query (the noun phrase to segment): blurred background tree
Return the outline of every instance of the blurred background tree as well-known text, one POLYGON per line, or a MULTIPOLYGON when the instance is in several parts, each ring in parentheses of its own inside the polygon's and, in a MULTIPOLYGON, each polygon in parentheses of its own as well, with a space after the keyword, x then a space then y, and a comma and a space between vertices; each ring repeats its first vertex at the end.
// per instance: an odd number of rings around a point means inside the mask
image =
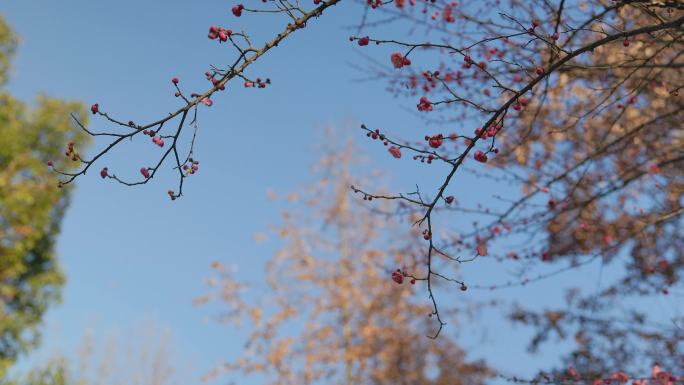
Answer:
MULTIPOLYGON (((361 198, 348 194, 349 185, 360 181, 351 175, 358 152, 349 145, 341 149, 330 151, 316 165, 318 180, 300 193, 288 195, 292 210, 282 213, 283 223, 273 229, 273 233, 282 239, 284 244, 267 263, 265 274, 268 290, 266 295, 255 299, 251 282, 242 282, 234 270, 216 261, 212 267, 217 275, 208 280, 213 289, 209 294, 196 300, 199 305, 217 299, 225 311, 218 317, 222 322, 244 324, 250 329, 243 356, 216 369, 205 378, 209 380, 223 373, 264 376, 270 384, 432 384, 436 385, 483 384, 492 372, 481 362, 467 359, 466 354, 449 334, 434 340, 427 337, 431 324, 425 316, 431 312, 431 306, 422 299, 425 282, 415 281, 396 270, 415 271, 425 264, 418 239, 422 239, 418 229, 406 230, 397 216, 384 217, 352 201, 361 198), (395 234, 387 241, 386 234, 395 234)), ((468 304, 464 301, 459 303, 459 311, 464 311, 468 304)), ((326 140, 328 144, 340 140, 326 140)))
POLYGON ((77 385, 69 377, 66 359, 61 358, 54 358, 38 368, 35 368, 21 378, 12 380, 7 380, 0 382, 3 385, 77 385))
POLYGON ((87 119, 84 106, 76 102, 69 102, 43 96, 39 97, 34 108, 10 96, 5 87, 9 75, 11 59, 17 44, 17 38, 0 16, 0 377, 4 376, 9 366, 23 353, 36 346, 39 335, 37 328, 46 310, 60 299, 60 290, 64 282, 55 253, 55 239, 59 232, 60 224, 69 201, 70 185, 60 189, 48 163, 67 171, 75 161, 63 154, 69 143, 73 143, 76 152, 86 144, 88 138, 74 128, 69 113, 74 113, 82 119, 87 119))
POLYGON ((48 359, 23 373, 4 381, 0 379, 0 385, 184 385, 188 383, 184 372, 186 368, 176 354, 171 333, 154 322, 147 321, 143 324, 136 326, 124 336, 118 334, 110 334, 98 340, 91 331, 85 333, 76 354, 53 353, 48 359))

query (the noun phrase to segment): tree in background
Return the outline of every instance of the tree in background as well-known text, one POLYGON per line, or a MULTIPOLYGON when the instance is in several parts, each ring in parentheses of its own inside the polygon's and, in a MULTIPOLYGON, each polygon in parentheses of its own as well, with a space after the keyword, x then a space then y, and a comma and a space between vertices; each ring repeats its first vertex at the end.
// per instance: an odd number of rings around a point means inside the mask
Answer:
POLYGON ((50 361, 39 367, 32 370, 23 377, 17 380, 0 380, 0 384, 5 385, 80 385, 73 382, 69 377, 67 363, 64 358, 52 358, 50 361))
POLYGON ((86 134, 75 131, 69 115, 73 113, 86 120, 85 108, 79 103, 62 101, 47 97, 38 97, 36 108, 30 108, 10 95, 4 88, 10 69, 10 61, 18 41, 4 20, 0 17, 0 377, 4 376, 7 369, 21 354, 36 346, 39 334, 37 328, 47 308, 59 300, 64 279, 55 254, 55 239, 59 232, 59 226, 67 206, 71 189, 68 185, 61 189, 57 188, 58 180, 50 170, 52 166, 67 170, 77 164, 77 153, 89 139, 86 134))
POLYGON ((173 349, 172 335, 167 331, 160 331, 159 326, 152 322, 147 322, 132 331, 127 337, 112 335, 99 342, 90 331, 85 334, 76 355, 55 354, 45 362, 33 368, 26 373, 9 380, 0 380, 0 385, 184 385, 188 383, 184 378, 186 368, 173 349))
MULTIPOLYGON (((218 318, 223 322, 245 324, 250 331, 243 356, 218 368, 207 376, 207 380, 226 372, 239 375, 258 374, 274 384, 433 384, 437 385, 482 384, 491 374, 483 363, 468 361, 464 352, 448 335, 435 341, 426 338, 425 316, 431 309, 416 295, 422 288, 410 276, 402 274, 423 263, 417 234, 411 234, 394 219, 381 217, 352 202, 347 187, 355 181, 350 173, 358 153, 348 145, 344 150, 330 151, 317 165, 319 178, 311 187, 289 197, 293 207, 300 200, 300 208, 283 212, 283 224, 272 230, 285 243, 268 262, 265 274, 269 291, 257 299, 250 288, 254 282, 242 282, 238 273, 218 261, 212 265, 216 275, 208 280, 213 288, 211 294, 197 299, 199 305, 214 299, 226 309, 218 318), (386 233, 393 233, 394 242, 385 238, 386 233)), ((458 310, 464 311, 467 306, 464 302, 458 310)))

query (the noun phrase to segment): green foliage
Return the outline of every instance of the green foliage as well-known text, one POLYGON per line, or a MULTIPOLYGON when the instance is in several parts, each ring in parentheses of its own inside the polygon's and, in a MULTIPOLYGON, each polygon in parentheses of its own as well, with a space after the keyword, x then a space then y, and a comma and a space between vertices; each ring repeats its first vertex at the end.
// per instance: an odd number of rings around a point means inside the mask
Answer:
POLYGON ((50 361, 46 364, 42 366, 32 370, 27 374, 17 379, 4 381, 0 380, 0 385, 70 385, 75 383, 70 377, 66 362, 63 358, 58 358, 50 361))
POLYGON ((57 189, 57 177, 46 164, 50 159, 58 169, 68 170, 73 162, 62 154, 68 142, 74 142, 76 150, 86 144, 86 135, 74 129, 69 114, 74 113, 82 119, 87 119, 85 107, 79 103, 62 101, 47 97, 38 98, 35 108, 30 108, 14 98, 2 87, 9 71, 9 63, 17 40, 0 16, 0 379, 18 356, 36 345, 39 336, 37 328, 47 307, 59 300, 64 277, 58 266, 54 249, 55 239, 59 231, 59 225, 68 202, 69 188, 57 189))
POLYGON ((0 16, 0 86, 4 85, 8 76, 10 61, 13 55, 17 43, 17 39, 13 34, 9 27, 0 16))

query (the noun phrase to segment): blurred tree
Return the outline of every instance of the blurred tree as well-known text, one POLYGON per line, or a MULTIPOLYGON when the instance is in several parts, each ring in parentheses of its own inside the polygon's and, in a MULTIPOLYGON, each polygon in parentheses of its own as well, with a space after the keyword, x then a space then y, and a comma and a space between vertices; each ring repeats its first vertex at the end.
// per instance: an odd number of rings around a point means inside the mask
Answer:
POLYGON ((168 330, 161 331, 158 324, 146 322, 146 324, 135 328, 126 338, 112 335, 102 341, 98 341, 91 333, 85 333, 80 346, 73 358, 57 353, 45 362, 13 378, 0 381, 0 385, 178 385, 187 384, 183 380, 183 367, 172 349, 172 337, 168 330), (122 345, 120 341, 127 342, 122 345))
POLYGON ((247 322, 250 332, 244 356, 217 369, 208 375, 207 380, 225 371, 246 374, 262 374, 274 384, 432 384, 436 385, 483 384, 491 372, 480 362, 469 362, 463 350, 447 334, 436 340, 425 338, 429 326, 425 317, 432 309, 415 294, 423 284, 396 270, 413 269, 425 262, 419 252, 420 234, 403 234, 396 220, 383 218, 352 202, 347 188, 353 181, 350 172, 352 160, 359 155, 350 147, 343 150, 328 153, 319 164, 321 178, 300 197, 293 193, 289 198, 292 202, 301 200, 303 216, 296 211, 283 213, 284 223, 273 231, 287 242, 268 262, 266 274, 269 292, 260 302, 231 269, 216 261, 212 266, 218 275, 208 280, 217 292, 196 299, 199 305, 217 297, 228 309, 219 319, 226 322, 247 322), (398 230, 395 242, 385 242, 383 235, 398 230))
POLYGON ((72 160, 73 155, 66 157, 61 152, 72 142, 74 152, 88 141, 87 135, 73 129, 69 114, 73 113, 82 119, 86 119, 84 107, 79 103, 62 101, 47 97, 38 97, 36 108, 31 108, 9 95, 4 86, 8 76, 10 60, 14 52, 17 40, 4 20, 0 17, 0 378, 18 356, 36 345, 39 336, 37 328, 47 307, 59 300, 64 278, 59 268, 54 249, 54 243, 67 205, 71 187, 57 188, 58 181, 50 171, 49 161, 55 167, 67 170, 76 162, 72 160))
POLYGON ((40 367, 32 370, 26 375, 20 379, 0 381, 0 385, 78 385, 69 378, 66 359, 61 358, 54 358, 47 363, 40 367))

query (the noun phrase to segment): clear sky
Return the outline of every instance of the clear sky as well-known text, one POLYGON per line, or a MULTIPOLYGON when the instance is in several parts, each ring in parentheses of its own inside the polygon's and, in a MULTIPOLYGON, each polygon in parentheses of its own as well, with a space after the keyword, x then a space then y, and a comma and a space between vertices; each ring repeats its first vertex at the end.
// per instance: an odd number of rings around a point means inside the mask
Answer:
MULTIPOLYGON (((256 245, 251 235, 278 221, 281 205, 267 201, 265 191, 290 192, 310 180, 309 166, 316 160, 323 129, 331 126, 356 138, 377 167, 389 169, 389 174, 416 175, 417 166, 410 162, 396 163, 386 152, 363 141, 358 129, 359 122, 391 129, 405 136, 421 137, 423 123, 405 108, 414 108, 415 101, 390 97, 383 82, 353 82, 364 75, 352 67, 365 61, 347 38, 353 31, 344 28, 359 20, 361 8, 350 2, 332 9, 329 15, 313 23, 267 55, 249 74, 271 78, 274 84, 265 90, 236 89, 214 97, 214 107, 201 109, 197 157, 201 162, 200 172, 186 181, 185 197, 172 203, 164 193, 177 182, 169 174, 143 187, 128 188, 101 180, 94 172, 80 179, 57 246, 68 279, 63 304, 50 311, 45 325, 43 348, 33 357, 43 357, 56 350, 71 351, 89 327, 99 336, 115 330, 124 331, 148 317, 175 334, 175 347, 184 362, 192 365, 190 377, 194 380, 214 364, 239 352, 241 332, 206 320, 212 312, 190 305, 193 298, 206 292, 203 280, 210 275, 209 263, 217 259, 238 265, 247 278, 259 276, 261 263, 269 257, 277 244, 256 245)), ((215 24, 251 32, 259 42, 284 19, 268 16, 233 18, 230 12, 231 3, 223 1, 141 0, 98 1, 88 0, 8 0, 0 3, 0 12, 22 39, 9 88, 18 97, 29 102, 39 93, 100 104, 102 109, 128 121, 146 122, 177 107, 170 81, 176 75, 187 90, 204 91, 209 84, 202 76, 209 64, 221 65, 233 59, 233 51, 206 38, 208 26, 215 24)), ((474 357, 486 356, 505 368, 528 374, 554 360, 553 356, 531 358, 524 354, 524 334, 500 324, 494 344, 464 341, 474 357)), ((110 169, 135 176, 145 159, 133 150, 117 154, 106 162, 110 169)), ((555 285, 542 283, 525 293, 535 295, 540 302, 549 301, 555 285)), ((412 190, 413 183, 393 178, 400 191, 412 190)), ((595 284, 595 268, 579 277, 595 284)), ((99 119, 90 124, 95 129, 108 127, 99 119)), ((480 270, 472 272, 485 281, 488 276, 480 270)), ((414 180, 428 180, 436 175, 428 174, 414 180)), ((513 290, 505 295, 516 296, 524 292, 513 290)), ((384 49, 376 49, 378 54, 386 58, 384 49)))

